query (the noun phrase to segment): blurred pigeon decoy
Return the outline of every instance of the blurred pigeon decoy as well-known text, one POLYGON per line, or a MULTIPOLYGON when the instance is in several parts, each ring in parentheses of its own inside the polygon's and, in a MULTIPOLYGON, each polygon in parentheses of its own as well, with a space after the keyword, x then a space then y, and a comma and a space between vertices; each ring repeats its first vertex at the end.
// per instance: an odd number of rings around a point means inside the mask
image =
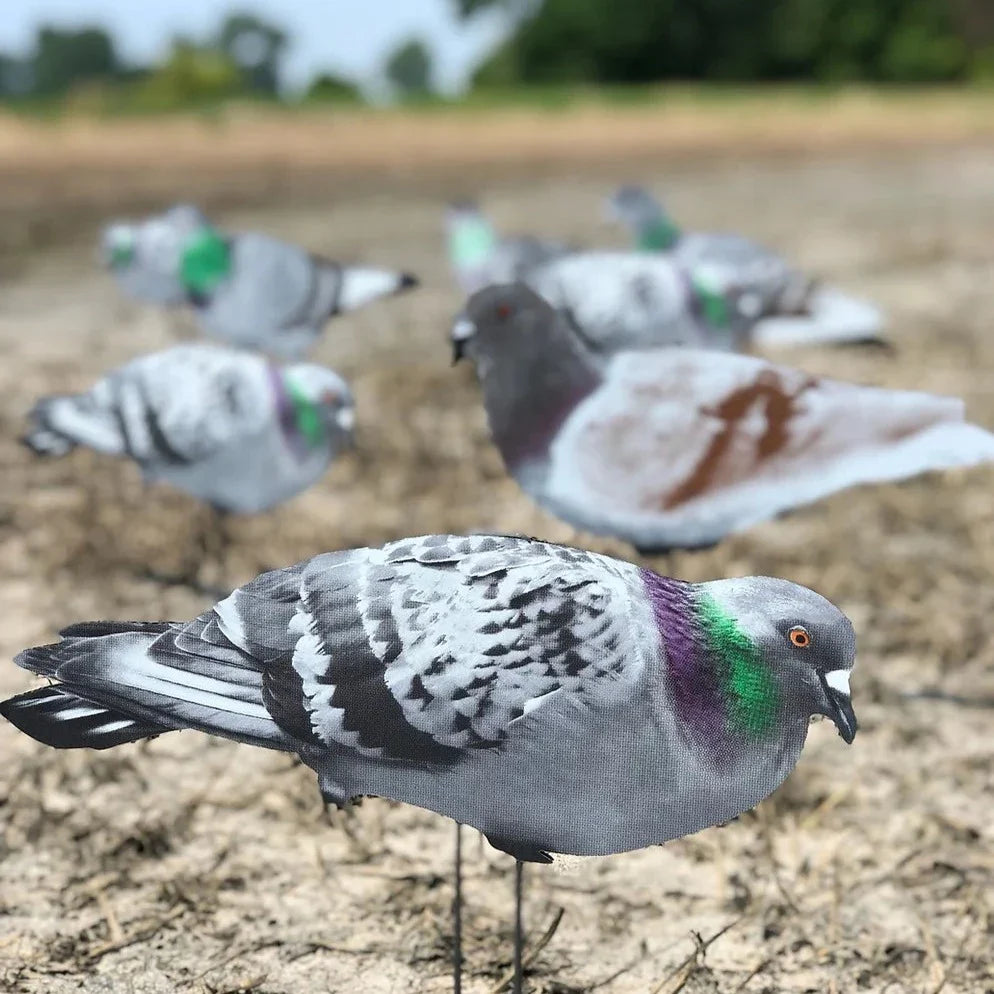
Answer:
POLYGON ((469 301, 462 323, 454 329, 457 354, 469 354, 476 366, 493 437, 510 473, 531 497, 552 513, 578 527, 624 539, 645 553, 710 545, 735 532, 856 484, 900 480, 928 471, 994 461, 994 435, 963 420, 963 403, 957 399, 822 380, 753 357, 675 348, 648 353, 626 352, 607 359, 594 354, 566 319, 523 284, 484 289, 469 301))
POLYGON ((407 273, 371 267, 340 264, 262 234, 250 232, 226 235, 207 225, 185 243, 181 264, 181 275, 198 322, 206 334, 233 345, 257 349, 288 358, 298 358, 312 347, 330 318, 362 307, 372 301, 417 286, 419 280, 407 273))
POLYGON ((450 263, 460 288, 468 295, 491 284, 509 282, 523 278, 525 274, 537 265, 567 255, 573 250, 565 243, 528 236, 500 237, 490 221, 474 202, 452 203, 445 214, 450 263))
MULTIPOLYGON (((84 394, 44 397, 32 411, 24 443, 39 455, 62 456, 78 445, 136 461, 148 482, 166 482, 209 504, 216 512, 253 513, 264 511, 298 494, 320 478, 339 451, 351 441, 355 407, 348 386, 339 375, 321 366, 306 364, 279 367, 258 356, 210 344, 186 344, 139 358, 110 373, 84 394)), ((219 520, 211 526, 221 532, 219 520)))
POLYGON ((101 258, 126 296, 151 304, 168 306, 186 303, 189 296, 180 273, 183 244, 208 223, 206 217, 195 206, 180 204, 140 222, 115 222, 104 228, 101 241, 101 258))
POLYGON ((756 318, 754 294, 715 279, 710 267, 700 266, 693 270, 669 256, 627 252, 579 252, 529 269, 522 281, 566 316, 593 351, 603 353, 681 345, 735 352, 746 347, 756 318))
MULTIPOLYGON (((824 597, 786 580, 754 577, 690 584, 604 556, 517 537, 436 535, 318 557, 256 578, 192 622, 93 622, 70 626, 58 643, 22 651, 16 663, 54 683, 0 703, 0 713, 29 736, 54 748, 105 748, 186 727, 297 755, 316 772, 323 798, 338 805, 368 794, 413 804, 474 827, 515 860, 517 885, 523 861, 549 863, 552 853, 610 854, 654 845, 731 820, 764 799, 784 781, 799 759, 812 715, 828 715, 848 744, 858 731, 849 691, 856 642, 850 621, 824 597)), ((521 991, 520 887, 516 886, 515 989, 521 991)))
POLYGON ((742 236, 724 233, 683 232, 649 191, 637 186, 622 186, 608 201, 608 213, 631 230, 638 250, 668 253, 692 270, 705 266, 723 285, 735 285, 755 295, 754 311, 760 319, 750 335, 752 343, 759 346, 823 345, 887 345, 882 337, 883 317, 876 307, 808 277, 774 252, 742 236))

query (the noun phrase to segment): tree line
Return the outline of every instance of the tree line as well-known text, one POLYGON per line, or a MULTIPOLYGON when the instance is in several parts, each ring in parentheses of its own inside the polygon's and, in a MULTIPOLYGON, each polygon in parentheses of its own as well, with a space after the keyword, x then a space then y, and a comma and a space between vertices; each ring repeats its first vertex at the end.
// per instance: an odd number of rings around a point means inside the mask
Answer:
POLYGON ((626 84, 669 80, 867 82, 947 82, 994 77, 994 2, 990 0, 453 0, 465 19, 491 8, 502 8, 517 24, 505 43, 478 69, 474 81, 479 86, 555 83, 626 84))

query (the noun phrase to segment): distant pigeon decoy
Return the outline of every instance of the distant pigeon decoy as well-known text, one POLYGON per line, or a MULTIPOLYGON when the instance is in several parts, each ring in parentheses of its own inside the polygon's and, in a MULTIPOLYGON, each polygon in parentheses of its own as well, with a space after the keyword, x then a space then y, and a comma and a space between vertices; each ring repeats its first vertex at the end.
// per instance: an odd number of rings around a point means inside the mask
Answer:
POLYGON ((402 272, 370 267, 339 264, 263 234, 249 232, 226 235, 209 226, 201 229, 184 246, 180 272, 199 324, 208 335, 237 346, 258 349, 289 358, 299 357, 313 346, 330 317, 361 308, 372 301, 417 286, 417 277, 402 272))
POLYGON ((133 360, 108 375, 84 394, 46 397, 34 407, 24 443, 38 454, 62 456, 78 445, 137 461, 148 482, 164 481, 225 512, 257 513, 285 501, 317 481, 350 438, 355 417, 352 396, 342 377, 320 366, 307 364, 279 367, 261 357, 210 344, 185 344, 133 360))
POLYGON ((529 236, 500 237, 492 224, 474 202, 451 204, 446 213, 446 225, 450 262, 460 287, 467 295, 495 283, 511 282, 522 278, 535 266, 568 254, 573 251, 566 243, 529 236))
POLYGON ((123 292, 133 299, 156 305, 179 305, 187 302, 188 292, 181 277, 181 263, 183 244, 209 222, 195 206, 180 204, 140 222, 115 222, 104 228, 101 241, 101 257, 104 264, 111 272, 123 292))
POLYGON ((567 320, 523 284, 489 288, 472 297, 455 332, 457 350, 470 356, 476 366, 493 437, 509 471, 528 494, 558 517, 589 531, 620 537, 644 552, 705 546, 774 516, 857 484, 898 480, 929 471, 994 461, 994 435, 965 421, 962 401, 920 393, 874 388, 815 378, 753 357, 675 348, 648 353, 626 352, 606 359, 593 353, 567 320))
POLYGON ((593 351, 603 353, 681 345, 735 352, 746 347, 756 316, 753 296, 715 278, 708 267, 689 268, 670 256, 628 252, 579 252, 528 269, 521 280, 568 318, 593 351))
POLYGON ((723 285, 736 287, 753 295, 753 311, 759 319, 750 333, 750 342, 760 346, 886 344, 882 337, 883 317, 876 307, 805 275, 771 250, 742 236, 724 233, 683 232, 649 191, 639 186, 622 186, 608 201, 608 212, 632 231, 636 248, 646 252, 666 252, 693 271, 703 266, 723 285))
MULTIPOLYGON (((609 854, 655 845, 732 819, 774 792, 796 765, 813 715, 827 715, 848 744, 858 731, 849 691, 856 641, 849 619, 819 594, 785 580, 755 577, 690 584, 593 553, 520 538, 436 535, 318 557, 259 577, 192 622, 90 622, 64 629, 61 642, 22 651, 16 663, 54 683, 2 702, 0 714, 37 741, 58 748, 104 749, 186 727, 297 755, 316 772, 323 798, 340 806, 361 795, 383 796, 425 808, 481 830, 494 846, 520 861, 551 862, 551 853, 609 854)), ((515 936, 516 989, 521 991, 521 926, 515 936)))

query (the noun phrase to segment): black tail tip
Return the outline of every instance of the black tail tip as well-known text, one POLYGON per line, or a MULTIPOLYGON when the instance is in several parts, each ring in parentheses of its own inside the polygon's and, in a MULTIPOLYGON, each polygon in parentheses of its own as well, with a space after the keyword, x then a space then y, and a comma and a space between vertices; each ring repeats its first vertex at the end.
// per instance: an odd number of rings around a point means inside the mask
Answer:
POLYGON ((420 279, 415 275, 408 273, 403 273, 398 286, 398 290, 401 291, 414 288, 420 285, 420 279))

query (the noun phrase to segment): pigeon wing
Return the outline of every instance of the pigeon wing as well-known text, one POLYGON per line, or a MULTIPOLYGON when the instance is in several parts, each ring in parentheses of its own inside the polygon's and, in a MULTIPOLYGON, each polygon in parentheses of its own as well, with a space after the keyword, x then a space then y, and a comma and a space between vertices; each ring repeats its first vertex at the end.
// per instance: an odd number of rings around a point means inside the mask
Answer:
POLYGON ((207 344, 190 344, 147 356, 130 363, 94 388, 95 402, 112 413, 124 444, 123 451, 143 464, 176 464, 197 462, 238 440, 258 435, 273 412, 264 359, 207 344))
POLYGON ((268 711, 299 739, 309 736, 328 747, 348 747, 367 754, 405 761, 454 762, 464 749, 499 747, 526 715, 540 715, 543 703, 564 693, 580 709, 630 695, 643 665, 639 629, 630 616, 632 567, 588 553, 512 538, 432 536, 369 549, 319 556, 303 565, 290 581, 269 591, 250 584, 217 606, 218 629, 235 645, 255 658, 267 658, 266 697, 268 711))
POLYGON ((994 435, 963 421, 963 404, 956 399, 821 380, 747 356, 674 349, 618 356, 608 368, 604 385, 577 408, 551 447, 546 499, 564 516, 588 528, 621 534, 642 548, 683 547, 712 543, 730 533, 853 485, 902 479, 924 472, 994 460, 994 435))

